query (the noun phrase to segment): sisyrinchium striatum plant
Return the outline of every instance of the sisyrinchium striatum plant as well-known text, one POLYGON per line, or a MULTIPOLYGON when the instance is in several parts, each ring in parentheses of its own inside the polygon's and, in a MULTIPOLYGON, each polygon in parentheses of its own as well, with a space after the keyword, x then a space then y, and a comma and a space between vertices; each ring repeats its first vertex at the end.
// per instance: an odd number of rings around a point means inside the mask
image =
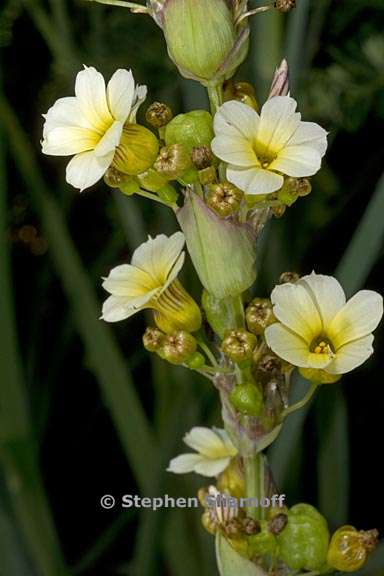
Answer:
POLYGON ((303 276, 284 272, 269 296, 251 294, 258 272, 258 242, 268 220, 282 217, 292 205, 312 192, 310 178, 319 171, 327 148, 327 132, 318 124, 302 119, 289 88, 289 72, 286 60, 277 68, 267 100, 260 108, 252 85, 231 79, 248 54, 250 17, 268 10, 289 11, 296 3, 291 0, 279 0, 251 10, 246 0, 148 0, 146 4, 116 0, 95 0, 150 15, 163 30, 170 57, 184 77, 199 81, 208 91, 210 110, 196 110, 175 116, 167 103, 151 102, 145 112, 147 126, 137 123, 136 114, 147 98, 147 87, 136 85, 131 70, 117 70, 107 84, 96 68, 86 67, 76 75, 75 96, 58 99, 45 116, 42 150, 47 155, 73 156, 67 167, 66 182, 82 191, 103 178, 108 186, 119 189, 131 203, 138 194, 170 208, 182 230, 169 237, 160 233, 136 248, 130 263, 120 264, 105 277, 102 285, 109 295, 102 307, 102 321, 111 322, 124 321, 141 310, 150 309, 154 319, 142 338, 145 349, 163 360, 203 375, 216 390, 222 409, 223 429, 195 427, 183 439, 193 451, 173 458, 167 471, 178 474, 194 472, 212 480, 198 492, 204 510, 201 525, 216 538, 217 565, 221 576, 273 576, 314 575, 359 571, 375 547, 378 536, 376 530, 363 531, 344 525, 331 535, 325 518, 309 503, 275 506, 276 489, 264 450, 283 432, 283 423, 291 413, 302 408, 323 385, 334 385, 347 373, 357 368, 373 354, 373 334, 383 315, 383 298, 375 292, 363 289, 348 300, 337 279, 316 272, 303 276), (200 302, 195 301, 178 278, 188 251, 202 288, 200 302), (309 382, 306 396, 295 405, 288 402, 292 376, 296 369, 309 382), (223 504, 222 496, 237 500, 234 506, 223 504))

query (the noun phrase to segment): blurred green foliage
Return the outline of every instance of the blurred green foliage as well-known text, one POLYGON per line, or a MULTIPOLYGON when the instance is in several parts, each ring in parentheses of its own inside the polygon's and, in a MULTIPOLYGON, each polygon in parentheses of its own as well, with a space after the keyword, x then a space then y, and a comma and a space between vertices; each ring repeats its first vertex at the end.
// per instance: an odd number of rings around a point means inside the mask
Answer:
MULTIPOLYGON (((103 184, 80 196, 64 182, 64 160, 41 157, 41 116, 58 97, 72 94, 75 74, 83 64, 94 65, 108 77, 117 67, 133 68, 136 80, 149 86, 149 101, 164 100, 177 111, 207 106, 205 94, 197 84, 180 79, 168 58, 160 31, 149 18, 79 0, 5 0, 0 7, 1 87, 0 102, 0 438, 0 570, 1 576, 116 575, 212 575, 215 571, 212 540, 201 530, 197 511, 102 511, 98 501, 104 493, 127 493, 192 495, 203 479, 173 477, 165 472, 167 461, 181 450, 181 436, 193 425, 221 422, 216 393, 195 376, 146 355, 139 339, 145 328, 145 315, 111 327, 97 321, 103 297, 100 277, 124 260, 147 235, 176 230, 176 222, 167 209, 108 191, 103 184)), ((330 147, 325 166, 314 180, 314 192, 269 226, 261 243, 257 293, 267 294, 282 271, 290 269, 338 274, 349 293, 365 286, 384 292, 382 275, 384 194, 382 133, 384 109, 384 5, 382 0, 349 0, 345 3, 328 0, 298 0, 298 8, 287 17, 271 12, 253 19, 252 55, 238 77, 254 81, 261 101, 280 57, 287 54, 291 67, 293 91, 305 119, 317 120, 329 130, 330 147)), ((383 337, 378 334, 375 359, 337 385, 325 389, 309 409, 290 417, 281 436, 270 452, 271 463, 282 492, 286 492, 291 503, 305 499, 326 512, 332 527, 347 520, 361 528, 384 527, 379 503, 372 492, 384 479, 378 460, 384 394, 382 389, 383 337)), ((384 556, 381 548, 361 575, 377 576, 384 571, 384 556)), ((192 270, 187 268, 184 280, 198 298, 200 289, 192 270)), ((306 384, 298 380, 292 396, 303 394, 306 384)))

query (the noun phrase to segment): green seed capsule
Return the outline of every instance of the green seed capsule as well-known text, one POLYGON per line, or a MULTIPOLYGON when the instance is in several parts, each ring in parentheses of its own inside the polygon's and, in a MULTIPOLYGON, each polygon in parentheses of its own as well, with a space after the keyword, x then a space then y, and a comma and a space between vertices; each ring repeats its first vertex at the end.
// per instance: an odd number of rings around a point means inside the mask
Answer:
POLYGON ((281 559, 287 566, 293 570, 305 570, 312 571, 319 570, 326 564, 329 540, 329 533, 327 523, 323 516, 313 507, 307 504, 297 504, 290 509, 288 513, 288 522, 286 526, 277 537, 281 559))
POLYGON ((199 352, 195 352, 186 362, 189 368, 193 370, 197 370, 203 367, 204 366, 206 362, 204 356, 199 352))
POLYGON ((165 337, 162 348, 162 352, 166 360, 171 363, 177 365, 187 362, 196 351, 197 345, 196 339, 192 335, 187 332, 182 330, 177 331, 172 333, 165 337))
POLYGON ((145 332, 143 336, 143 343, 145 348, 150 352, 155 352, 159 350, 163 346, 165 335, 161 331, 154 327, 148 327, 145 332))
POLYGON ((234 330, 230 330, 226 332, 222 344, 222 350, 234 363, 240 363, 252 358, 253 351, 256 345, 257 341, 256 337, 252 334, 242 329, 238 329, 234 330))
POLYGON ((230 402, 240 414, 250 416, 256 417, 260 415, 263 401, 262 394, 255 384, 251 383, 248 383, 235 386, 230 395, 230 402))

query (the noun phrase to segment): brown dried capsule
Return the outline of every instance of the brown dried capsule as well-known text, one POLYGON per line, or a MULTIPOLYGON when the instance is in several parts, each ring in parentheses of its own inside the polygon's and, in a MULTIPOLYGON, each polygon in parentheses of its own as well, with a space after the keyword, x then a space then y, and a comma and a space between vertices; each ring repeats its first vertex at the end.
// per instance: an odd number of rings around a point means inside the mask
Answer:
POLYGON ((222 182, 224 183, 212 184, 208 187, 207 205, 217 214, 222 217, 226 217, 239 210, 242 198, 243 198, 243 192, 239 190, 236 186, 228 182, 222 182))
POLYGON ((276 535, 280 534, 287 524, 288 522, 288 518, 287 514, 281 513, 280 513, 276 515, 268 522, 268 528, 269 532, 275 535, 276 535))
POLYGON ((152 126, 156 128, 160 128, 165 126, 172 120, 173 116, 172 110, 165 103, 155 102, 149 106, 146 112, 146 119, 148 123, 152 126))
POLYGON ((274 7, 278 10, 285 13, 285 12, 289 12, 291 9, 296 7, 296 0, 275 0, 274 7))
POLYGON ((213 154, 211 150, 208 146, 199 146, 193 148, 192 153, 192 161, 195 166, 198 170, 203 170, 207 168, 212 165, 214 158, 213 154))

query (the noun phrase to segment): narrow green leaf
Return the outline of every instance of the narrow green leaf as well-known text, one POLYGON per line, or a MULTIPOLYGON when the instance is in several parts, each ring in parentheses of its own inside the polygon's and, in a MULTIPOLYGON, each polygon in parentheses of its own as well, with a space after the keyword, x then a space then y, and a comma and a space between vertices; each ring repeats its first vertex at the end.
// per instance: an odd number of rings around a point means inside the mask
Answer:
POLYGON ((308 19, 310 4, 310 0, 300 0, 295 9, 291 11, 288 22, 286 48, 285 53, 289 66, 290 72, 290 84, 291 90, 294 94, 300 78, 303 68, 305 53, 305 49, 307 38, 308 19))
POLYGON ((384 173, 380 179, 376 187, 375 191, 349 244, 336 270, 336 276, 343 286, 348 295, 351 295, 363 286, 372 268, 383 250, 384 238, 384 227, 383 223, 384 203, 384 173))

